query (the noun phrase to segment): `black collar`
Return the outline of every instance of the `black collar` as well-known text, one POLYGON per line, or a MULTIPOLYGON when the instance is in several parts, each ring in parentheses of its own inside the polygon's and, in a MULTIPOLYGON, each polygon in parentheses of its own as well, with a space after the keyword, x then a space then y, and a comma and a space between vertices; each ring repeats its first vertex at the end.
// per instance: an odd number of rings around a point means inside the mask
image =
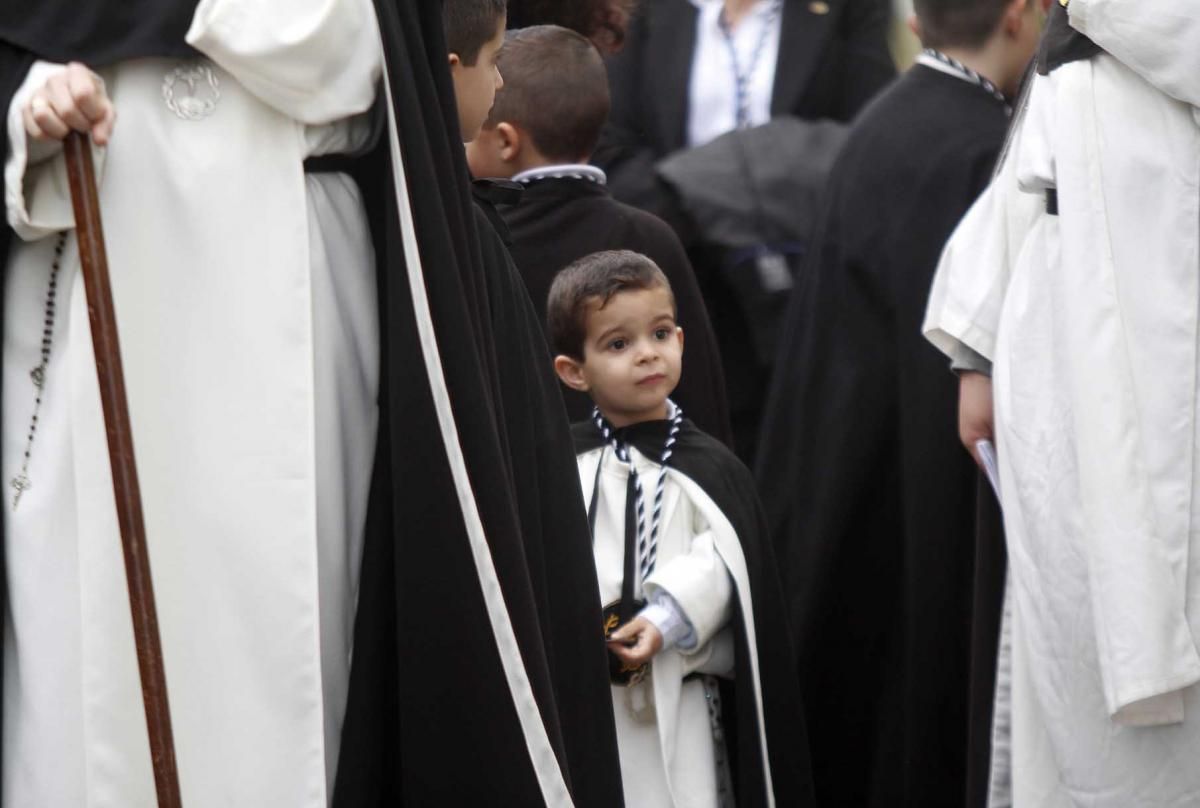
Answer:
POLYGON ((1038 70, 1039 75, 1048 75, 1057 68, 1072 62, 1086 60, 1102 52, 1102 49, 1087 37, 1070 26, 1067 8, 1055 0, 1052 5, 1037 56, 1038 70))

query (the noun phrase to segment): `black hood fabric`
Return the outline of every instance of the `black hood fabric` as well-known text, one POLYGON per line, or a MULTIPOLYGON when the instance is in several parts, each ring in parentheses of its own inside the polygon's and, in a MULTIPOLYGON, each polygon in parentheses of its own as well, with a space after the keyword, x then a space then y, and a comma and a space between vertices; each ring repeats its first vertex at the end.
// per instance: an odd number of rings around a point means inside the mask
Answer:
MULTIPOLYGON (((382 345, 379 437, 365 540, 350 689, 333 804, 339 808, 411 805, 539 805, 547 802, 501 657, 469 538, 468 522, 478 515, 541 724, 574 806, 604 808, 623 804, 599 605, 581 593, 594 592, 596 579, 568 424, 536 314, 503 245, 473 204, 448 68, 440 4, 413 0, 376 0, 398 137, 424 276, 424 289, 457 431, 453 437, 470 479, 473 508, 466 510, 455 483, 417 325, 424 313, 410 287, 387 136, 352 169, 366 200, 377 254, 382 345)), ((136 0, 80 4, 61 0, 5 1, 0 9, 0 109, 6 110, 34 58, 78 60, 97 68, 134 57, 195 57, 183 40, 196 4, 136 0)), ((13 232, 0 227, 0 258, 6 266, 13 232)), ((7 131, 0 126, 0 154, 7 151, 7 131)))
POLYGON ((1048 75, 1059 67, 1072 62, 1086 60, 1102 52, 1101 48, 1086 36, 1071 27, 1067 8, 1057 2, 1053 2, 1037 55, 1038 72, 1042 75, 1048 75))
POLYGON ((49 61, 60 62, 79 61, 94 67, 103 67, 125 59, 152 57, 187 57, 196 55, 184 39, 197 5, 197 0, 18 0, 6 0, 0 6, 0 41, 49 61))

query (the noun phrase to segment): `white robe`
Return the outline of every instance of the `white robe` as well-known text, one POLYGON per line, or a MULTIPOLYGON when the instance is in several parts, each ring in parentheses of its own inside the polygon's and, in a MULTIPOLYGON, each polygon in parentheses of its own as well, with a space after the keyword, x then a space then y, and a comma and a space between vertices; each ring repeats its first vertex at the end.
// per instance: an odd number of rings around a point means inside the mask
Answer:
MULTIPOLYGON (((138 59, 102 72, 119 117, 111 145, 99 155, 100 197, 118 317, 184 805, 315 808, 328 804, 346 696, 360 552, 377 417, 378 331, 373 258, 359 191, 344 175, 304 175, 304 157, 363 147, 381 64, 377 26, 369 0, 203 0, 187 35, 219 82, 219 98, 209 118, 184 121, 165 106, 164 79, 180 62, 138 59)), ((85 299, 73 238, 62 266, 53 349, 29 474, 33 484, 14 512, 7 482, 18 474, 35 395, 28 373, 39 361, 42 315, 56 234, 72 226, 62 158, 25 142, 18 107, 57 66, 38 64, 8 111, 7 216, 21 239, 7 266, 4 334, 3 467, 9 595, 4 654, 3 805, 131 808, 156 804, 85 299)))
MULTIPOLYGON (((752 606, 744 556, 732 526, 704 491, 684 474, 670 468, 665 487, 656 567, 645 583, 646 597, 663 590, 682 608, 697 641, 689 650, 664 649, 652 661, 647 681, 637 687, 611 686, 626 805, 632 808, 717 808, 719 798, 715 748, 704 682, 699 679, 684 681, 692 672, 730 678, 734 669, 734 630, 730 623, 736 601, 747 620, 750 649, 755 649, 752 606), (645 715, 638 708, 648 700, 654 709, 645 715)), ((628 467, 609 450, 604 451, 596 509, 594 549, 602 606, 620 600, 624 571, 625 504, 628 467)), ((586 498, 591 498, 602 453, 597 449, 579 456, 580 481, 586 498)), ((661 466, 631 448, 648 497, 652 496, 661 466)), ((766 755, 765 737, 757 739, 766 755)), ((751 669, 757 673, 757 658, 751 660, 751 669)), ((759 690, 757 681, 745 685, 759 690)))
POLYGON ((932 291, 925 332, 947 352, 958 340, 993 361, 996 429, 1011 570, 1012 620, 1012 804, 1021 808, 1049 806, 1180 806, 1200 804, 1200 770, 1189 760, 1200 747, 1200 563, 1200 498, 1195 497, 1200 379, 1200 117, 1200 22, 1191 4, 1168 0, 1071 0, 1072 23, 1112 54, 1066 65, 1035 82, 1028 110, 1000 176, 969 213, 946 248, 932 291), (1060 216, 1046 213, 1044 193, 1057 188, 1060 216))

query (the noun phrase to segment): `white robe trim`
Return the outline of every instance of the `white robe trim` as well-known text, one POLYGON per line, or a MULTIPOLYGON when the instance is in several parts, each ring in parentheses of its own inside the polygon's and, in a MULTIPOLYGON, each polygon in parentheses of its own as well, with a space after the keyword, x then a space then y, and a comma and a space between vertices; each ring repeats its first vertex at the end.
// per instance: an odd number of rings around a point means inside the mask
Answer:
MULTIPOLYGON (((765 730, 765 718, 762 699, 753 602, 748 572, 741 544, 733 527, 723 512, 703 489, 689 477, 676 469, 670 469, 667 476, 677 484, 709 523, 716 548, 733 580, 744 625, 752 682, 739 684, 752 687, 757 715, 758 737, 764 768, 763 776, 767 791, 767 806, 774 806, 775 802, 765 730)), ((655 676, 656 692, 660 682, 667 680, 668 676, 655 676)), ((675 682, 681 682, 681 675, 675 682)), ((663 701, 655 701, 661 706, 663 701)))
POLYGON ((504 671, 532 763, 546 806, 572 806, 573 802, 548 735, 525 668, 473 493, 453 413, 426 291, 420 252, 410 205, 403 153, 398 139, 392 91, 385 70, 385 86, 387 98, 388 132, 408 277, 427 375, 438 416, 438 420, 488 614, 504 671))

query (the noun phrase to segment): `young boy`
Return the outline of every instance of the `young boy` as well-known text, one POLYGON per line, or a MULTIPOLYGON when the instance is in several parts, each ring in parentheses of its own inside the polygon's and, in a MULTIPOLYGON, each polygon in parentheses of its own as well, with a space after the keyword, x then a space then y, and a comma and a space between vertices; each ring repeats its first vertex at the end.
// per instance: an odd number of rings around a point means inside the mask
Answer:
POLYGON ((462 140, 468 143, 476 138, 493 105, 497 91, 503 86, 503 78, 497 66, 498 55, 503 45, 506 22, 506 0, 445 0, 443 12, 451 74, 453 80, 462 140))
POLYGON ((681 375, 683 342, 670 283, 650 258, 628 251, 609 251, 582 258, 558 274, 550 290, 547 314, 558 376, 568 387, 588 394, 596 404, 592 418, 574 427, 580 481, 588 507, 606 635, 612 656, 609 672, 627 806, 716 806, 732 800, 730 774, 737 785, 736 804, 749 805, 808 805, 811 799, 806 740, 779 588, 750 474, 727 448, 695 427, 669 398, 681 375), (735 759, 724 743, 727 732, 738 739, 735 759))
MULTIPOLYGON (((609 113, 608 80, 603 60, 591 42, 573 31, 555 26, 540 26, 510 32, 499 57, 499 68, 506 78, 480 134, 466 148, 473 176, 511 178, 525 187, 519 204, 500 208, 511 239, 510 249, 538 310, 543 312, 552 279, 562 268, 578 258, 602 250, 627 249, 646 254, 662 268, 676 291, 680 321, 687 326, 690 338, 689 367, 675 395, 700 427, 724 441, 730 437, 724 385, 717 345, 691 265, 674 232, 658 217, 615 201, 608 192, 604 173, 587 163, 609 113)), ((568 390, 565 398, 569 415, 578 421, 590 412, 591 403, 584 394, 568 390)))

